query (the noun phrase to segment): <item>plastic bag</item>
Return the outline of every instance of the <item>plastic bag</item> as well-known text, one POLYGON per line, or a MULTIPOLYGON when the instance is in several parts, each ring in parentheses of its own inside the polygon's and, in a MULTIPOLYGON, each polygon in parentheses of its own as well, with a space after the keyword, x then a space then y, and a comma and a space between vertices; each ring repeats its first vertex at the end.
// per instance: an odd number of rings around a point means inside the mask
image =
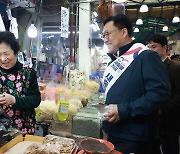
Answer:
POLYGON ((46 101, 41 101, 41 102, 37 110, 36 109, 36 114, 38 109, 39 114, 38 112, 39 115, 36 117, 38 121, 42 121, 51 120, 53 119, 53 115, 54 111, 56 114, 58 110, 56 102, 52 100, 51 101, 49 100, 44 100, 46 101))
POLYGON ((5 111, 3 110, 1 106, 0 107, 0 118, 9 118, 9 117, 5 111))
POLYGON ((1 106, 0 107, 0 137, 1 141, 0 139, 0 145, 1 145, 6 141, 10 139, 10 136, 7 129, 10 127, 10 119, 6 112, 3 110, 1 106))
POLYGON ((1 138, 0 143, 0 147, 2 145, 7 141, 11 139, 10 135, 5 127, 1 122, 0 125, 0 140, 1 138))
POLYGON ((1 106, 0 107, 0 123, 2 123, 7 130, 10 126, 10 119, 6 112, 3 110, 1 106))

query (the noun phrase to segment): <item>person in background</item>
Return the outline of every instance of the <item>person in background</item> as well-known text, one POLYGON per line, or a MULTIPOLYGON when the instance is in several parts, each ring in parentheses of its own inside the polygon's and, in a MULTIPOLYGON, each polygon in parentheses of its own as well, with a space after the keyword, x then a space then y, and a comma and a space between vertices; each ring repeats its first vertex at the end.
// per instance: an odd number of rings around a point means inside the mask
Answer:
POLYGON ((171 60, 178 64, 180 64, 180 55, 173 55, 169 58, 171 58, 171 60))
POLYGON ((23 134, 34 134, 35 130, 35 112, 34 108, 38 107, 40 103, 41 99, 35 70, 32 69, 28 67, 23 67, 23 66, 19 61, 18 63, 17 57, 19 49, 19 45, 15 38, 15 36, 10 32, 6 31, 4 32, 0 32, 0 104, 2 108, 6 111, 8 115, 11 119, 11 123, 12 127, 16 128, 22 131, 23 134))
POLYGON ((105 116, 106 120, 103 123, 103 129, 108 136, 108 141, 112 142, 117 150, 125 154, 133 153, 138 154, 155 154, 160 153, 160 150, 154 147, 154 141, 156 141, 158 124, 157 119, 157 111, 160 106, 169 100, 171 91, 167 72, 161 60, 156 52, 150 50, 144 45, 135 41, 133 41, 131 37, 133 28, 131 23, 127 16, 122 14, 108 17, 104 22, 104 26, 102 34, 102 38, 109 49, 109 56, 111 57, 112 61, 106 69, 103 78, 106 97, 105 105, 108 105, 109 111, 105 116))
POLYGON ((180 124, 180 65, 179 65, 175 63, 167 57, 167 50, 168 42, 166 36, 159 34, 153 34, 148 40, 148 47, 158 53, 161 59, 164 63, 166 67, 169 77, 171 85, 171 99, 164 105, 159 109, 160 121, 160 132, 162 147, 163 154, 179 154, 179 144, 180 124))

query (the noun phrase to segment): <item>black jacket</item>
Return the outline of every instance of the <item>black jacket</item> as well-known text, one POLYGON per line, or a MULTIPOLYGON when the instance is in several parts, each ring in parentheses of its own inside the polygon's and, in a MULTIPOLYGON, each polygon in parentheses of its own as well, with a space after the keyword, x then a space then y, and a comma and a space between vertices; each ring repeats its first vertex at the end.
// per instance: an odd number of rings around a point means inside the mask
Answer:
POLYGON ((175 63, 169 59, 167 58, 164 62, 164 63, 166 66, 168 73, 171 85, 171 97, 170 101, 169 101, 163 106, 161 108, 162 115, 160 117, 160 125, 161 129, 176 130, 180 131, 180 65, 175 63))
MULTIPOLYGON (((157 123, 158 116, 157 115, 157 111, 160 105, 162 105, 169 100, 171 92, 170 91, 170 85, 167 72, 163 63, 157 53, 153 51, 147 50, 140 54, 117 80, 110 89, 107 94, 106 100, 106 104, 117 104, 120 118, 120 121, 115 124, 112 124, 106 121, 103 122, 103 130, 110 136, 115 137, 119 139, 124 139, 134 141, 146 141, 153 140, 156 134, 157 128, 158 128, 157 123)), ((123 47, 121 47, 119 51, 121 55, 127 51, 127 47, 130 48, 133 43, 131 43, 123 47)))

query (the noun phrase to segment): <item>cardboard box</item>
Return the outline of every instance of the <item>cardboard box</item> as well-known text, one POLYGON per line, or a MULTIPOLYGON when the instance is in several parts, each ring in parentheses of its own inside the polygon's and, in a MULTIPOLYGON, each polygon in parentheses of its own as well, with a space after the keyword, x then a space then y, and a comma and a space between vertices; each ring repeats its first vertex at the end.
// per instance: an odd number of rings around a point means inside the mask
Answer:
POLYGON ((23 137, 24 136, 20 135, 16 137, 4 145, 5 146, 0 147, 0 154, 2 154, 10 149, 18 143, 25 141, 30 141, 41 142, 42 143, 44 139, 43 137, 36 136, 30 135, 26 135, 23 139, 23 137))

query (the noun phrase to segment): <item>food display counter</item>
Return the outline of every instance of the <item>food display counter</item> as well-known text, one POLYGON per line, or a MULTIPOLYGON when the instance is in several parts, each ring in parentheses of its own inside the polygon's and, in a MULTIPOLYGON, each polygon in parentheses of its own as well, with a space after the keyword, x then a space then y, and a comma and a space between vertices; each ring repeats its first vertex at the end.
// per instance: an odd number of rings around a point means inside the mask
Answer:
POLYGON ((95 153, 102 154, 123 154, 113 149, 114 145, 106 140, 93 138, 82 138, 76 139, 56 136, 54 135, 48 135, 44 137, 29 135, 24 136, 24 138, 21 134, 7 143, 3 146, 0 147, 0 154, 86 154, 91 154, 95 153))
POLYGON ((46 137, 42 137, 38 136, 27 135, 24 137, 21 135, 20 135, 15 138, 0 148, 0 153, 3 154, 38 154, 50 154, 48 153, 55 154, 73 154, 77 153, 77 146, 75 142, 75 140, 68 138, 60 137, 52 135, 47 135, 46 137))
MULTIPOLYGON (((39 84, 40 89, 42 98, 40 105, 36 110, 36 130, 34 136, 28 135, 22 136, 21 134, 12 139, 0 147, 0 154, 35 154, 39 153, 47 154, 45 153, 56 154, 61 153, 63 154, 93 153, 93 150, 89 153, 86 148, 84 148, 79 144, 85 139, 90 138, 96 139, 95 141, 102 145, 103 134, 101 128, 101 119, 98 115, 99 109, 97 106, 104 103, 105 98, 103 94, 98 93, 99 84, 94 81, 90 81, 82 83, 83 79, 77 83, 74 79, 75 77, 77 80, 77 76, 84 76, 76 71, 71 73, 71 80, 69 85, 62 84, 58 84, 51 81, 47 83, 39 84)), ((109 149, 111 152, 106 153, 114 153, 114 146, 109 149)), ((91 148, 95 147, 92 144, 91 148)))

